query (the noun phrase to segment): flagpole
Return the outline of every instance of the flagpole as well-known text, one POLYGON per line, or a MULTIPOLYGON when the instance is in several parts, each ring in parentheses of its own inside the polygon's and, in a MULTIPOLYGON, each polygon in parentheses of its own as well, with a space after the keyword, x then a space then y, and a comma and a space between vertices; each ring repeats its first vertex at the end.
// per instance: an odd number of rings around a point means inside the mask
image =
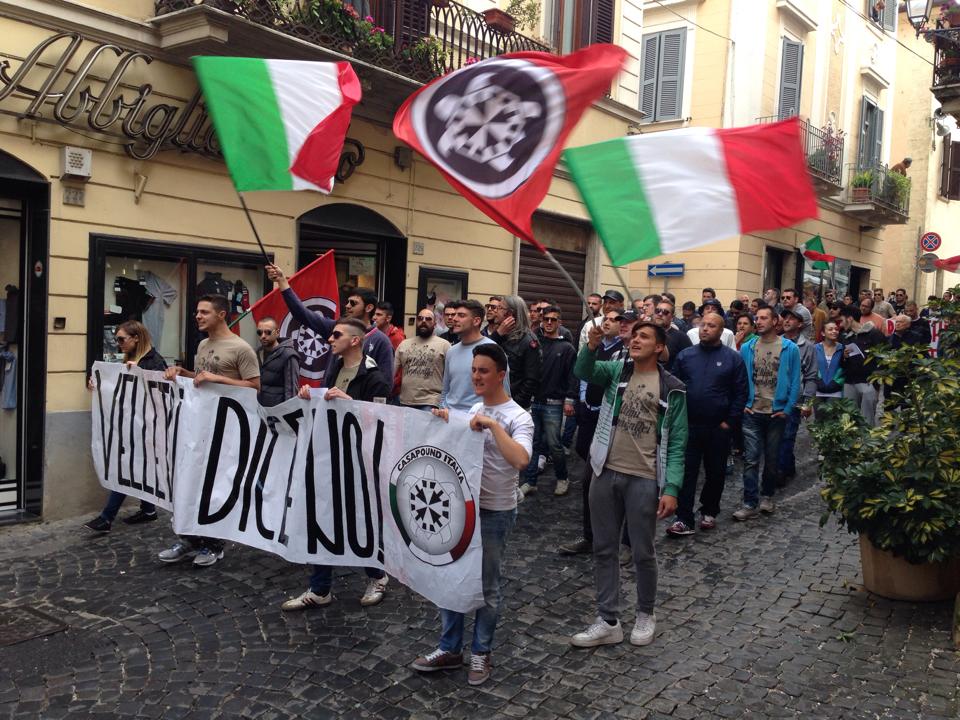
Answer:
POLYGON ((252 310, 248 309, 241 314, 231 322, 228 325, 228 329, 231 329, 245 317, 250 314, 252 310))
POLYGON ((267 253, 258 233, 249 210, 241 193, 238 189, 237 194, 244 212, 258 244, 266 264, 273 264, 267 253))
POLYGON ((552 254, 548 249, 543 248, 544 255, 550 260, 574 290, 583 303, 585 309, 589 312, 589 305, 586 297, 581 289, 566 270, 552 254))
POLYGON ((625 291, 628 299, 632 308, 634 299, 626 281, 621 272, 620 267, 616 265, 612 265, 614 272, 625 291))

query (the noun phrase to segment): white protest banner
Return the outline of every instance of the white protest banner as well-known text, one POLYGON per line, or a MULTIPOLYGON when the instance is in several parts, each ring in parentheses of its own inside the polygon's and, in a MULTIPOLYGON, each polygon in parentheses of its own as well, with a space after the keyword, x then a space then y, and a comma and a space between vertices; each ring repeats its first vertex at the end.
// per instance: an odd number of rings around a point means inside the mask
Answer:
POLYGON ((95 469, 102 485, 109 490, 115 490, 135 498, 148 501, 168 510, 173 509, 175 451, 183 390, 175 384, 164 380, 161 372, 127 368, 121 364, 97 363, 93 367, 92 455, 95 469))
POLYGON ((175 530, 181 534, 224 538, 272 552, 292 562, 346 566, 380 567, 441 607, 466 612, 483 604, 478 500, 484 434, 470 431, 464 416, 453 417, 448 424, 423 411, 364 402, 292 399, 269 409, 258 404, 253 390, 213 384, 194 387, 190 381, 167 382, 156 378, 157 374, 126 370, 115 364, 95 363, 93 374, 102 387, 104 413, 95 401, 93 444, 96 469, 103 485, 139 497, 144 477, 152 478, 150 462, 133 462, 132 469, 112 470, 119 462, 106 449, 119 446, 125 459, 131 434, 150 435, 155 415, 141 396, 144 385, 166 388, 150 392, 179 397, 174 420, 167 425, 165 458, 175 459, 171 485, 175 530), (131 427, 118 438, 103 417, 131 427))

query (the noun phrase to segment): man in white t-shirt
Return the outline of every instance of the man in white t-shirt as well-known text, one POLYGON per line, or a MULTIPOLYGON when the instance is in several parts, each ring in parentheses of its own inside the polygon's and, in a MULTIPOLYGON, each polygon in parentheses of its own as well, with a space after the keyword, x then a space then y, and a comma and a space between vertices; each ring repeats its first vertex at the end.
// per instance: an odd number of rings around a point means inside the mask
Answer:
MULTIPOLYGON (((491 671, 490 654, 502 597, 500 584, 501 568, 507 539, 515 523, 517 512, 517 492, 519 471, 527 466, 532 450, 534 424, 530 414, 510 398, 504 386, 507 369, 507 357, 498 344, 477 344, 473 349, 471 380, 480 401, 470 408, 470 429, 484 433, 484 447, 479 504, 483 555, 482 582, 485 604, 476 610, 468 678, 469 685, 480 685, 488 679, 491 671)), ((422 673, 461 668, 465 613, 440 609, 442 628, 438 649, 414 660, 412 667, 422 673)), ((449 409, 434 409, 433 413, 446 421, 449 417, 449 409)))
MULTIPOLYGON (((712 312, 716 313, 723 317, 722 304, 717 299, 706 299, 701 309, 703 315, 712 312)), ((721 344, 736 351, 737 349, 735 336, 733 332, 727 328, 724 328, 721 337, 721 344)), ((689 330, 687 334, 693 345, 699 344, 700 340, 699 331, 699 327, 695 327, 689 330)))

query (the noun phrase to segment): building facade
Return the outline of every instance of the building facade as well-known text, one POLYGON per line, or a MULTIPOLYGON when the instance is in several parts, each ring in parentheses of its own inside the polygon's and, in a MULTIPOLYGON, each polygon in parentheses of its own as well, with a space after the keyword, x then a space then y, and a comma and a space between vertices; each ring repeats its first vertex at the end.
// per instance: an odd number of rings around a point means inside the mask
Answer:
MULTIPOLYGON (((395 321, 407 330, 428 293, 478 298, 517 291, 539 265, 521 244, 453 191, 437 172, 393 137, 390 125, 397 106, 422 82, 469 59, 543 46, 515 32, 492 31, 477 12, 457 3, 357 3, 358 16, 370 12, 395 44, 386 50, 318 30, 308 11, 332 12, 330 3, 193 0, 0 0, 0 271, 5 289, 1 327, 5 391, 12 389, 0 410, 0 518, 58 518, 92 510, 104 501, 89 459, 90 398, 84 384, 93 361, 120 359, 112 336, 117 323, 131 317, 144 320, 167 362, 190 366, 199 337, 191 316, 197 296, 210 291, 226 294, 237 316, 269 290, 257 246, 218 151, 188 59, 195 54, 227 54, 296 59, 351 60, 363 86, 364 100, 355 110, 334 191, 328 196, 307 192, 266 192, 245 195, 268 252, 288 273, 333 248, 341 285, 370 287, 396 307, 395 321)), ((536 219, 538 234, 588 290, 614 282, 572 183, 559 171, 536 219)), ((569 142, 576 145, 624 135, 641 117, 637 108, 639 51, 629 68, 583 119, 569 142)), ((613 23, 598 23, 572 40, 577 47, 604 37, 629 46, 639 33, 640 7, 617 4, 613 23)), ((601 10, 586 2, 571 7, 594 18, 601 10)))

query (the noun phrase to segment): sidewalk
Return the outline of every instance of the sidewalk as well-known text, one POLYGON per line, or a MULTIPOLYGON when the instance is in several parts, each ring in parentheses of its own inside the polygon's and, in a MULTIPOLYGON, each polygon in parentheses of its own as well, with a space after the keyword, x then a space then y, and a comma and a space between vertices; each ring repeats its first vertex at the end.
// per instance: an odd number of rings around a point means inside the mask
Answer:
MULTIPOLYGON (((624 644, 583 651, 569 646, 568 637, 595 616, 591 559, 556 555, 557 544, 574 538, 580 527, 580 484, 574 482, 567 497, 555 498, 549 468, 540 481, 540 492, 524 501, 508 550, 504 611, 495 641, 493 679, 479 689, 467 687, 464 670, 424 677, 406 667, 416 655, 435 648, 440 625, 435 608, 394 581, 382 605, 363 611, 358 603, 366 577, 348 570, 337 575, 332 606, 304 613, 281 614, 279 603, 306 588, 307 571, 253 549, 228 544, 225 560, 208 569, 159 563, 155 554, 174 538, 167 521, 131 528, 117 522, 108 537, 91 537, 79 527, 88 518, 0 530, 0 606, 29 605, 68 624, 69 630, 0 649, 0 717, 315 718, 599 718, 957 718, 960 714, 960 655, 950 648, 951 604, 915 605, 886 601, 861 591, 856 537, 838 529, 833 521, 819 528, 822 510, 803 434, 803 473, 783 492, 776 515, 736 525, 729 516, 741 497, 739 473, 729 478, 717 530, 678 540, 659 536, 658 638, 645 649, 624 644)), ((623 575, 626 631, 633 626, 632 570, 623 575)), ((578 478, 583 469, 578 460, 570 477, 578 478)))

